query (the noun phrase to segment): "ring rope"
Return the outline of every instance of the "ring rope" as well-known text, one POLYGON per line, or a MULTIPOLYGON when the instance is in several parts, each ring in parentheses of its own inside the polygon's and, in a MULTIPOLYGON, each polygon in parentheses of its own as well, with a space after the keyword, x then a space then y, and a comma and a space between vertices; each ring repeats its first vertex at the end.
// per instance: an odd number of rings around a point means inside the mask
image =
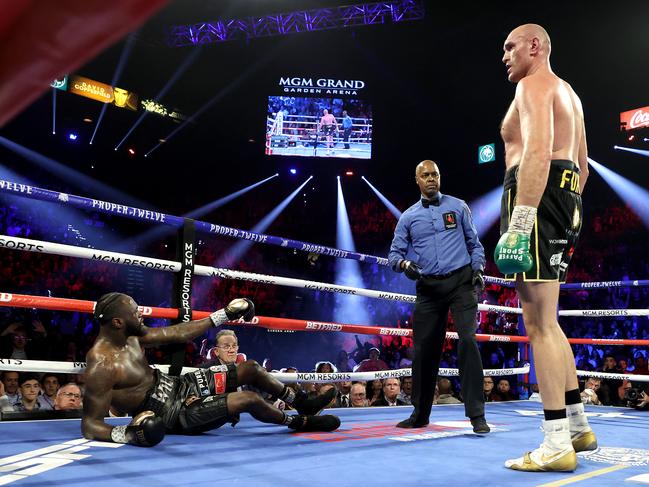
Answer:
MULTIPOLYGON (((115 203, 78 196, 5 180, 0 180, 0 191, 27 198, 67 205, 86 210, 121 216, 146 222, 161 223, 181 228, 184 224, 184 218, 164 213, 152 211, 115 203)), ((196 230, 212 234, 225 236, 278 246, 325 255, 384 265, 388 266, 388 260, 384 258, 289 239, 247 231, 196 220, 196 230)))
MULTIPOLYGON (((178 262, 96 249, 92 249, 57 243, 0 235, 0 247, 24 251, 57 255, 80 258, 84 259, 172 272, 179 272, 182 265, 178 262)), ((306 280, 238 271, 208 266, 195 265, 195 275, 247 281, 257 283, 278 285, 318 291, 335 292, 385 300, 415 303, 416 296, 306 280)), ((588 317, 599 316, 649 316, 649 309, 612 309, 608 310, 559 310, 559 316, 584 316, 588 317)), ((517 314, 522 314, 522 309, 503 306, 478 303, 478 311, 517 314)))
MULTIPOLYGON (((412 376, 412 368, 404 368, 401 369, 366 372, 323 373, 309 372, 287 373, 274 372, 270 373, 283 383, 300 382, 326 383, 348 381, 365 381, 412 376)), ((0 363, 0 370, 43 372, 73 374, 80 374, 84 372, 86 367, 86 362, 67 362, 3 359, 0 363)), ((530 367, 528 363, 524 367, 504 369, 484 369, 484 376, 504 376, 526 374, 530 372, 530 367)), ((439 368, 439 375, 447 377, 459 376, 459 369, 439 368)), ((170 366, 153 364, 151 367, 168 373, 170 366)), ((195 367, 182 367, 181 375, 197 370, 195 367)))
MULTIPOLYGON (((162 223, 180 228, 184 223, 184 218, 172 215, 105 201, 93 199, 0 179, 0 192, 10 193, 16 196, 68 205, 82 209, 113 215, 123 216, 145 222, 162 223)), ((196 229, 213 234, 248 240, 258 243, 280 246, 317 254, 388 266, 388 259, 381 257, 328 247, 320 245, 218 225, 196 220, 196 229)), ((649 286, 649 280, 629 280, 627 281, 611 281, 562 284, 560 289, 571 290, 610 287, 638 287, 649 286)), ((497 277, 485 276, 485 281, 503 286, 514 287, 513 281, 497 277)))
MULTIPOLYGON (((358 334, 413 337, 411 329, 359 325, 259 316, 255 316, 251 322, 238 321, 229 323, 234 325, 266 328, 273 330, 313 331, 340 332, 358 334)), ((31 308, 90 313, 94 310, 95 302, 91 301, 52 297, 24 295, 0 292, 0 306, 26 308, 31 308)), ((568 338, 570 344, 579 344, 627 346, 649 346, 649 340, 580 338, 568 338)), ((144 316, 155 318, 178 319, 178 310, 171 308, 140 306, 140 310, 144 316)), ((526 336, 504 335, 476 334, 476 341, 528 343, 530 339, 526 336)), ((207 318, 211 312, 195 310, 193 314, 195 319, 207 318)), ((446 332, 446 338, 453 339, 458 339, 458 332, 446 332)))
MULTIPOLYGON (((309 372, 287 373, 273 372, 272 375, 283 383, 300 382, 325 383, 348 381, 368 381, 380 379, 405 377, 413 375, 411 367, 401 369, 366 372, 346 372, 324 373, 309 372)), ((48 372, 53 373, 80 374, 84 372, 86 367, 86 362, 67 362, 28 360, 4 359, 0 361, 0 371, 8 370, 13 371, 48 372)), ((577 375, 581 377, 594 377, 618 380, 628 380, 640 382, 649 382, 649 375, 620 374, 578 370, 577 375)), ((483 369, 484 376, 507 376, 528 374, 530 370, 530 364, 526 364, 522 367, 501 369, 483 369)), ((459 376, 459 370, 450 368, 440 368, 438 376, 451 377, 459 376)), ((151 367, 168 373, 170 365, 152 364, 151 367)), ((197 370, 197 367, 182 367, 181 375, 197 370)))

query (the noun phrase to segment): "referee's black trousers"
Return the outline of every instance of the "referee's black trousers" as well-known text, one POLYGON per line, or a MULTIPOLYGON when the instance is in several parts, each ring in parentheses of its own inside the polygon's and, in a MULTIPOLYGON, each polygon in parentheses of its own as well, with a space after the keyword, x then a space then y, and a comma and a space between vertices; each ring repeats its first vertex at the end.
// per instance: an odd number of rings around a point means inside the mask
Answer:
POLYGON ((412 403, 415 407, 411 417, 415 423, 428 423, 445 337, 449 308, 452 314, 459 337, 458 350, 458 365, 466 416, 472 418, 484 414, 483 379, 483 371, 481 359, 475 336, 476 324, 477 301, 472 284, 472 268, 467 265, 446 278, 423 277, 417 283, 417 295, 414 314, 413 333, 414 346, 412 403))

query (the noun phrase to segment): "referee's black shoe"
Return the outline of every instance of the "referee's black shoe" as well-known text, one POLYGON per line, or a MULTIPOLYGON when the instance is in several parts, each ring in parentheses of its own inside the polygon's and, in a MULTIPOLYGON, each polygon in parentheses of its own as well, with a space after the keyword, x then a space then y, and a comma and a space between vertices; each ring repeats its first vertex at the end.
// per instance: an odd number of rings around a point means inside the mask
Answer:
POLYGON ((408 418, 408 419, 402 421, 397 424, 396 427, 403 428, 422 428, 426 427, 429 423, 428 421, 424 422, 418 421, 412 418, 408 418))
POLYGON ((473 429, 474 433, 481 434, 485 434, 491 432, 490 428, 487 423, 484 414, 470 419, 473 429))

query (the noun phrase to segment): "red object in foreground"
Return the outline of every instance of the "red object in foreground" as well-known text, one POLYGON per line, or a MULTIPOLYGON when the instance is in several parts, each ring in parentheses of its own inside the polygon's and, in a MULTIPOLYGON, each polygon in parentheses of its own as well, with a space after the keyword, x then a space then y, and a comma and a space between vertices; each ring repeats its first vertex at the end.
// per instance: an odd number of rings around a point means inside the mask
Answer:
POLYGON ((133 30, 165 4, 167 0, 63 0, 40 2, 28 0, 0 0, 0 71, 0 127, 19 113, 49 88, 50 83, 55 79, 70 73, 133 30))
MULTIPOLYGON (((396 328, 335 323, 260 316, 256 316, 250 323, 242 322, 231 322, 236 325, 300 331, 327 331, 371 335, 403 336, 412 337, 412 330, 396 328)), ((10 307, 29 308, 92 313, 96 302, 92 301, 4 293, 0 293, 0 306, 10 307)), ((572 344, 596 344, 649 346, 649 340, 580 338, 571 338, 567 340, 572 344)), ((147 317, 170 319, 174 320, 178 318, 178 309, 140 306, 143 315, 147 317)), ((488 341, 526 343, 530 341, 527 336, 521 336, 476 334, 477 341, 488 341)), ((194 319, 201 319, 209 316, 211 312, 194 310, 193 315, 194 319)), ((449 337, 456 339, 457 333, 449 333, 449 337)))

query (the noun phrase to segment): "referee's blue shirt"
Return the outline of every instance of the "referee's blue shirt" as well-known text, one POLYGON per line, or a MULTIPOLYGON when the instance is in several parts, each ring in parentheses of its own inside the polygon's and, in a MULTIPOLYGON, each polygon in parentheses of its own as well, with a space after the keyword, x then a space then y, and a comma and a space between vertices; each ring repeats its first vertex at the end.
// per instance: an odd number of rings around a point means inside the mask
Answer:
POLYGON ((398 220, 388 259, 393 270, 401 273, 400 262, 405 259, 410 245, 416 255, 415 263, 421 266, 423 275, 445 275, 470 263, 473 270, 483 270, 485 265, 485 253, 472 220, 471 213, 465 201, 438 192, 439 206, 431 204, 426 209, 420 200, 405 211, 398 220))

